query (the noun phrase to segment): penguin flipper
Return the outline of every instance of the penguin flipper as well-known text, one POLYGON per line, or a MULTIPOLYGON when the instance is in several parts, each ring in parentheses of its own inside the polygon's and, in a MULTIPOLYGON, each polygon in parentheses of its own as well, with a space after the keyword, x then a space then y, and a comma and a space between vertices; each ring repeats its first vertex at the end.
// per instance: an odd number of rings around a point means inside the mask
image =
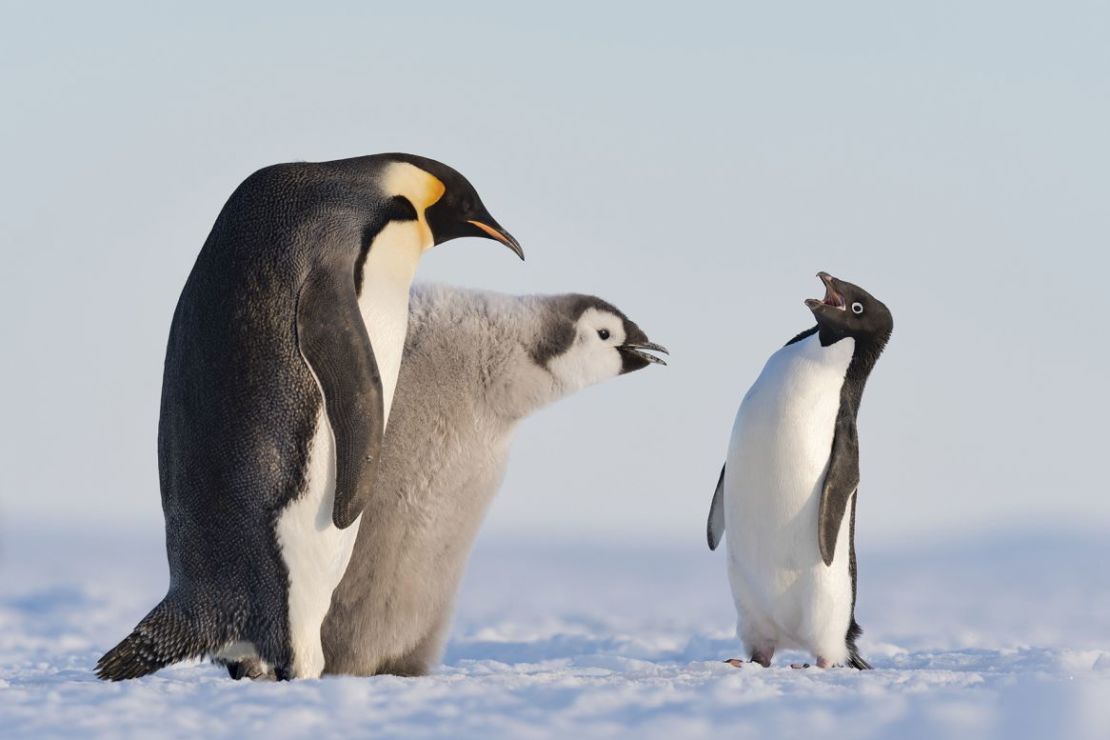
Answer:
POLYGON ((831 565, 834 555, 839 531, 851 497, 856 492, 859 482, 859 459, 858 440, 854 418, 842 411, 837 419, 832 448, 820 500, 818 520, 818 542, 821 555, 826 566, 831 565))
POLYGON ((300 351, 320 385, 336 448, 336 484, 332 519, 337 528, 345 529, 360 515, 370 496, 384 433, 384 405, 381 379, 372 346, 359 308, 352 271, 347 264, 320 264, 310 273, 299 293, 297 303, 297 338, 300 351))
POLYGON ((707 523, 707 536, 709 549, 713 551, 717 548, 725 532, 724 503, 724 478, 726 465, 722 465, 722 469, 712 500, 707 523))

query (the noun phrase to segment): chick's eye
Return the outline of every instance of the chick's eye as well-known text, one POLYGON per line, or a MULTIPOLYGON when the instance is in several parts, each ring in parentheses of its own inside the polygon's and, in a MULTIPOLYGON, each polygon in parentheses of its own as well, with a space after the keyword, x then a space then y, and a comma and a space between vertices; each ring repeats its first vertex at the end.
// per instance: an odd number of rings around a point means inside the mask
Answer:
POLYGON ((608 329, 599 329, 598 332, 598 336, 603 340, 608 340, 610 337, 610 333, 608 329))
POLYGON ((864 310, 863 305, 859 302, 854 302, 851 306, 852 312, 857 315, 862 314, 864 310))

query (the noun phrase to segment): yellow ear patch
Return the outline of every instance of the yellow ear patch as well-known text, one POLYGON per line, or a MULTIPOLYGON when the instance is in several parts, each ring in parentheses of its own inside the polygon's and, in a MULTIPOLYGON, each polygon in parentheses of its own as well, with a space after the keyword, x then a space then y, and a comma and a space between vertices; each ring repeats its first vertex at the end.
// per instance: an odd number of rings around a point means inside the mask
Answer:
POLYGON ((409 199, 417 210, 421 221, 423 218, 423 211, 438 201, 444 194, 446 187, 439 179, 427 172, 411 164, 404 162, 395 162, 388 166, 382 176, 382 185, 386 195, 391 196, 401 195, 409 199))

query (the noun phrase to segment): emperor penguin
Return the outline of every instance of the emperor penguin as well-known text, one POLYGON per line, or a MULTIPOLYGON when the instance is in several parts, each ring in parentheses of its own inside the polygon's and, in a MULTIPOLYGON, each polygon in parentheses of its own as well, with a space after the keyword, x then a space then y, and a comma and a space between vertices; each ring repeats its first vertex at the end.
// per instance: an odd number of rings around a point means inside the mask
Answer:
POLYGON ((168 594, 122 642, 99 659, 96 672, 101 679, 118 680, 143 676, 174 662, 196 657, 256 658, 282 679, 319 676, 325 665, 319 630, 354 546, 362 512, 378 498, 382 440, 394 396, 406 331, 410 285, 420 257, 430 247, 461 236, 493 238, 524 258, 519 243, 491 217, 472 185, 454 169, 425 157, 395 153, 316 163, 279 164, 255 172, 235 190, 218 216, 182 291, 171 325, 165 363, 158 439, 159 471, 170 574, 168 594))
POLYGON ((854 617, 856 593, 855 516, 859 471, 857 415, 866 380, 891 336, 894 321, 888 307, 861 288, 821 271, 825 298, 805 300, 817 322, 772 355, 743 399, 735 420, 727 457, 714 493, 708 520, 708 547, 715 550, 727 528, 729 580, 738 615, 737 633, 752 662, 768 667, 778 647, 801 649, 812 654, 818 667, 846 665, 859 669, 871 668, 857 651, 856 640, 862 632, 854 617))
MULTIPOLYGON (((581 294, 521 297, 442 286, 416 286, 412 295, 408 338, 375 495, 368 503, 349 567, 334 594, 322 632, 327 674, 425 675, 438 661, 450 624, 455 594, 483 517, 503 478, 513 436, 520 422, 538 409, 585 387, 664 361, 654 353, 666 353, 623 313, 600 298, 581 294)), ((255 660, 228 667, 233 676, 268 677, 255 660)))

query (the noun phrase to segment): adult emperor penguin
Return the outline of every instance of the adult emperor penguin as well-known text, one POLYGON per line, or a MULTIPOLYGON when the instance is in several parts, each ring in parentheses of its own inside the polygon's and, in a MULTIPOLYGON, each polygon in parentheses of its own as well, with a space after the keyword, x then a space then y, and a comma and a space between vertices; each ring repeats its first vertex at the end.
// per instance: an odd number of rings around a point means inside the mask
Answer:
POLYGON ((173 662, 200 656, 256 657, 282 678, 319 676, 325 665, 319 629, 354 545, 361 513, 375 499, 383 433, 392 403, 406 330, 409 288, 421 254, 434 245, 462 236, 492 237, 523 257, 519 244, 490 216, 471 184, 452 168, 427 158, 405 154, 384 154, 329 162, 280 164, 255 172, 236 189, 220 213, 184 287, 173 318, 165 362, 158 448, 170 576, 168 595, 96 666, 99 677, 114 680, 143 676, 173 662))
POLYGON ((871 668, 857 651, 856 640, 862 632, 854 618, 856 583, 854 527, 859 468, 856 418, 866 380, 891 335, 894 320, 886 306, 859 287, 820 272, 826 291, 824 300, 805 300, 818 323, 773 354, 738 408, 726 461, 713 497, 708 522, 709 548, 715 550, 727 527, 729 579, 738 614, 738 635, 753 662, 769 667, 777 647, 809 650, 820 668, 846 664, 859 669, 871 668))
MULTIPOLYGON (((482 518, 503 477, 515 428, 530 413, 587 386, 663 361, 651 353, 665 351, 613 305, 587 294, 519 297, 438 286, 418 286, 413 291, 408 339, 375 495, 367 505, 350 564, 335 594, 322 630, 327 673, 420 675, 428 672, 438 659, 449 625, 455 594, 482 518)), ((233 676, 261 677, 266 673, 256 660, 229 667, 233 676)))

